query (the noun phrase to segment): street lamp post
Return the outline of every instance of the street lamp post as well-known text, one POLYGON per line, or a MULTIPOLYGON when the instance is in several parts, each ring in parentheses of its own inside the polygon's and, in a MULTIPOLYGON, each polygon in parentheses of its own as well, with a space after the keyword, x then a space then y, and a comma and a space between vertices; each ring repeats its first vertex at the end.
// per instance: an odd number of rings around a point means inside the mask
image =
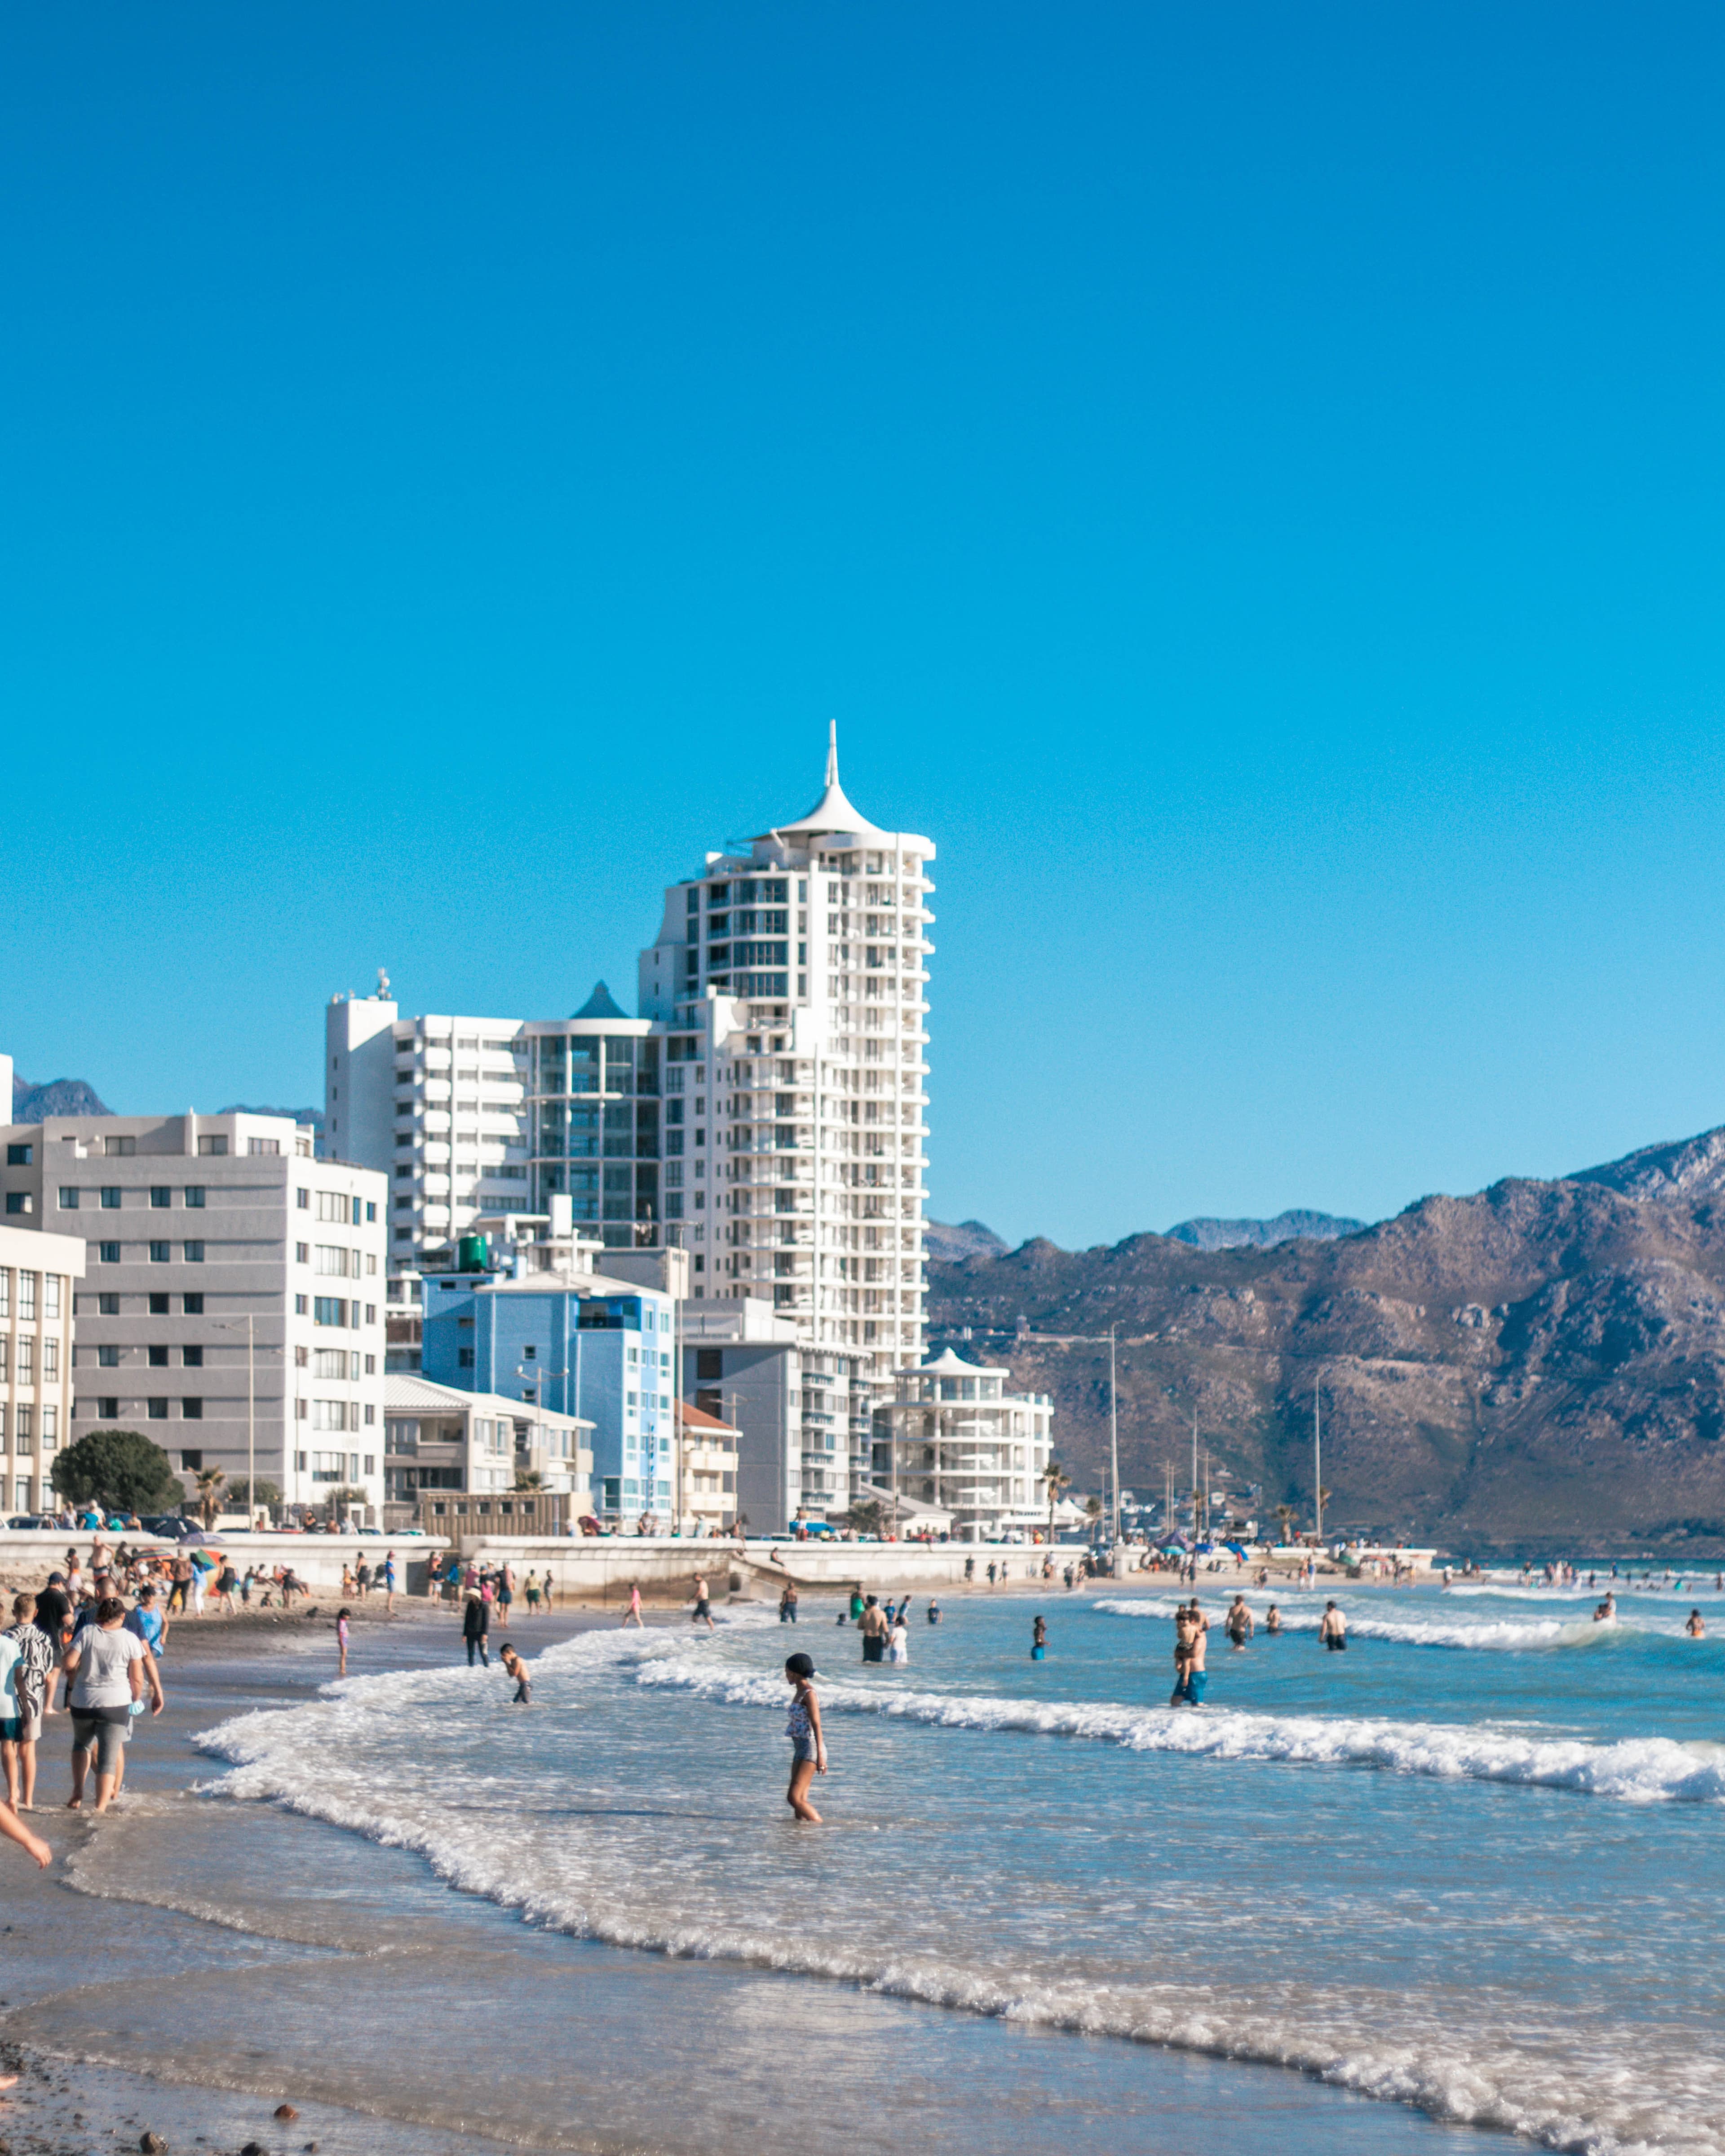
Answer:
MULTIPOLYGON (((258 1510, 255 1467, 255 1367, 254 1314, 248 1312, 244 1321, 247 1335, 248 1406, 248 1508, 251 1528, 255 1532, 258 1510)), ((239 1320, 218 1321, 217 1329, 239 1330, 239 1320)))

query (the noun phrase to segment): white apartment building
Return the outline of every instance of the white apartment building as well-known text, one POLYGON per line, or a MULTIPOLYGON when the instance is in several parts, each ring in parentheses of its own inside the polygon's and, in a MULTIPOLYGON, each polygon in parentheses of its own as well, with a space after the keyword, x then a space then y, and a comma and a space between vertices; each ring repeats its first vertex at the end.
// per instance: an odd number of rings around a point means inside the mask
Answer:
MULTIPOLYGON (((932 841, 874 826, 843 794, 833 738, 822 798, 809 814, 762 833, 743 849, 708 855, 701 872, 668 887, 659 939, 639 957, 639 1017, 628 1019, 602 983, 568 1020, 401 1016, 382 974, 376 996, 336 999, 326 1012, 326 1144, 389 1177, 391 1273, 443 1268, 484 1216, 516 1211, 547 1218, 553 1199, 568 1199, 577 1229, 612 1250, 680 1247, 688 1252, 694 1302, 740 1297, 764 1305, 793 1329, 804 1441, 794 1488, 773 1460, 766 1509, 841 1515, 869 1481, 873 1407, 902 1363, 925 1352, 926 1064, 932 841)), ((745 1424, 742 1482, 754 1480, 745 1424)))
POLYGON ((290 1509, 322 1510, 338 1489, 362 1492, 356 1508, 375 1525, 382 1502, 383 1301, 387 1179, 373 1171, 314 1156, 312 1130, 284 1117, 187 1115, 163 1117, 60 1117, 6 1130, 3 1192, 8 1219, 84 1237, 86 1261, 77 1301, 71 1435, 112 1425, 140 1429, 162 1446, 191 1490, 201 1468, 219 1466, 231 1484, 245 1481, 254 1460, 259 1481, 275 1484, 290 1509))
POLYGON ((877 828, 848 801, 839 779, 835 728, 829 740, 824 793, 810 812, 756 836, 747 850, 709 853, 702 873, 669 886, 659 940, 639 959, 639 1009, 664 1034, 664 1215, 691 1252, 695 1292, 758 1298, 794 1322, 802 1353, 806 1509, 841 1514, 870 1481, 872 1407, 898 1367, 925 1348, 926 1064, 932 842, 920 834, 877 828), (809 1404, 818 1398, 844 1428, 838 1471, 809 1404))
MULTIPOLYGON (((50 1480, 57 1451, 68 1439, 72 1423, 74 1290, 85 1269, 82 1239, 35 1231, 22 1209, 7 1206, 8 1217, 0 1229, 0 1518, 43 1512, 56 1502, 50 1480)), ((8 1131, 7 1159, 13 1168, 27 1165, 35 1141, 18 1136, 16 1127, 8 1131)))
POLYGON ((1040 1479, 1050 1457, 1052 1408, 1050 1396, 1009 1394, 1009 1369, 967 1363, 949 1348, 934 1360, 897 1372, 894 1399, 875 1410, 873 1478, 878 1494, 921 1502, 950 1512, 959 1536, 993 1536, 1009 1527, 1032 1528, 1045 1518, 1045 1486, 1040 1479))
POLYGON ((660 1041, 649 1020, 628 1019, 602 982, 571 1019, 544 1021, 429 1014, 403 1019, 382 976, 376 996, 336 998, 326 1009, 326 1144, 388 1174, 391 1188, 391 1273, 402 1275, 446 1264, 453 1247, 486 1215, 548 1214, 552 1197, 567 1196, 578 1230, 612 1250, 664 1247, 660 1183, 660 1041))

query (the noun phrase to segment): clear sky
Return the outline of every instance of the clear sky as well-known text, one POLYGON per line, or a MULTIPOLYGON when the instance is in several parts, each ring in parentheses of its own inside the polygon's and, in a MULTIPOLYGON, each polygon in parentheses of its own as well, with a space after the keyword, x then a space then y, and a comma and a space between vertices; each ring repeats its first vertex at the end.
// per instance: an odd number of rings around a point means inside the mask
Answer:
POLYGON ((664 884, 726 838, 809 806, 835 716, 847 790, 874 819, 937 839, 932 1211, 1080 1245, 1205 1213, 1315 1206, 1375 1218, 1425 1193, 1564 1169, 1725 1121, 1725 676, 1721 569, 1724 19, 1714 7, 865 4, 99 5, 0 22, 0 521, 1 1041, 32 1080, 80 1075, 124 1111, 321 1099, 321 1004, 388 966, 405 1008, 558 1015, 603 974, 628 1002, 664 884))

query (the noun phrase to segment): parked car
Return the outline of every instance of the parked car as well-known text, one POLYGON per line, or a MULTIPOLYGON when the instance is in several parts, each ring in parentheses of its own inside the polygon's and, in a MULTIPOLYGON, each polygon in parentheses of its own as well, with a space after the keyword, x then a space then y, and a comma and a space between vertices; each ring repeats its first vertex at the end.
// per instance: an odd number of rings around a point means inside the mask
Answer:
POLYGON ((20 1515, 9 1517, 6 1522, 8 1529, 16 1531, 37 1531, 51 1529, 55 1523, 50 1517, 40 1515, 20 1515))

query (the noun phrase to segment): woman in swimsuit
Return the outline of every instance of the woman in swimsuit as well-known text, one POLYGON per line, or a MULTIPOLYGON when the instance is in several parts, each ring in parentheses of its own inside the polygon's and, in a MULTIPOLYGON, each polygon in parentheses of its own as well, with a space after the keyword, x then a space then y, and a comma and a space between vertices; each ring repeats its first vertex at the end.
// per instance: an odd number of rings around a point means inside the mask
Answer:
POLYGON ((784 1666, 786 1679, 794 1693, 785 1729, 793 1746, 793 1761, 786 1799, 798 1821, 821 1824, 821 1816, 809 1799, 809 1788, 814 1774, 827 1773, 827 1759, 818 1701, 814 1688, 814 1664, 810 1656, 797 1652, 788 1658, 784 1666))

